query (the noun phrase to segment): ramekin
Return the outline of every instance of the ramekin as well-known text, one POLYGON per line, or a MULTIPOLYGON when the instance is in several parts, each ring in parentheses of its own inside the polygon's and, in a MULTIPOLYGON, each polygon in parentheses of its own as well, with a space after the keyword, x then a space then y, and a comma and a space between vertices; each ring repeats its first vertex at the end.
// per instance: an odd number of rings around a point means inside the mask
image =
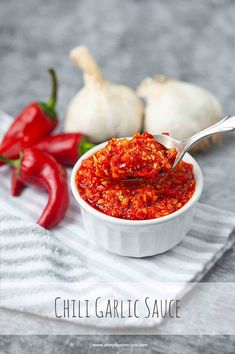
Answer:
POLYGON ((135 257, 143 257, 155 255, 165 252, 171 249, 181 242, 190 228, 194 213, 195 207, 201 195, 203 187, 203 176, 200 167, 194 158, 188 153, 184 156, 184 161, 192 164, 196 182, 195 192, 191 198, 182 208, 171 214, 160 218, 145 220, 125 220, 109 216, 97 210, 83 200, 79 194, 75 180, 76 174, 83 160, 90 156, 105 146, 108 142, 104 142, 91 149, 80 158, 75 165, 72 171, 71 178, 71 186, 73 194, 81 209, 82 220, 84 227, 87 232, 87 236, 91 242, 110 252, 124 256, 135 257))

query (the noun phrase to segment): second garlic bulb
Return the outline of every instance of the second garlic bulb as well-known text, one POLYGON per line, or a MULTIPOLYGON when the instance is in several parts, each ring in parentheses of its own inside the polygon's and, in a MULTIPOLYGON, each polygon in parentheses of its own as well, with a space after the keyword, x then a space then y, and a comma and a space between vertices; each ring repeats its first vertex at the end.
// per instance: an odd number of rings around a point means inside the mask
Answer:
MULTIPOLYGON (((196 85, 160 75, 154 78, 148 78, 142 81, 137 90, 138 95, 146 100, 144 129, 153 134, 168 132, 173 137, 180 140, 186 139, 192 136, 198 132, 217 122, 222 116, 222 111, 221 106, 216 97, 210 92, 196 85)), ((194 151, 206 149, 209 144, 218 140, 218 135, 213 135, 212 137, 202 141, 193 148, 194 151)))

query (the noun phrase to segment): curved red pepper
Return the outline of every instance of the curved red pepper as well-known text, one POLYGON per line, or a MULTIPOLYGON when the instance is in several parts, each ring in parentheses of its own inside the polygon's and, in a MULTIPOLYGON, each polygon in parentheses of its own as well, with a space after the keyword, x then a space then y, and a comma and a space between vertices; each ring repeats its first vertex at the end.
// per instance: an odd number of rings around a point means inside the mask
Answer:
POLYGON ((19 196, 24 188, 24 184, 19 180, 18 175, 18 170, 16 169, 14 169, 12 173, 11 188, 11 192, 12 196, 19 196))
POLYGON ((49 136, 35 145, 38 148, 50 154, 59 162, 65 166, 73 166, 77 161, 80 156, 94 146, 94 145, 87 140, 83 134, 79 133, 62 133, 53 136, 49 136))
POLYGON ((64 217, 69 205, 69 193, 67 181, 67 174, 65 169, 50 155, 36 148, 28 148, 23 150, 22 156, 17 160, 10 160, 0 155, 0 160, 16 168, 18 173, 17 178, 22 184, 29 185, 34 185, 47 190, 49 196, 47 204, 37 223, 42 226, 49 229, 57 225, 64 217))
MULTIPOLYGON (((87 151, 95 145, 91 143, 80 133, 62 133, 53 136, 49 136, 35 145, 35 147, 50 154, 60 163, 65 166, 73 166, 81 155, 87 151)), ((24 188, 23 184, 16 177, 16 170, 14 170, 12 175, 11 188, 11 194, 14 196, 19 196, 24 188)))
MULTIPOLYGON (((52 90, 51 97, 47 103, 41 102, 35 103, 37 102, 32 103, 25 107, 23 111, 17 116, 4 136, 2 141, 0 145, 0 154, 10 159, 14 159, 18 157, 19 153, 22 149, 30 146, 36 143, 49 134, 56 126, 58 122, 57 114, 54 107, 55 107, 57 95, 57 84, 56 75, 53 69, 50 69, 49 72, 51 76, 52 84, 52 90)), ((1 161, 0 165, 4 163, 1 161)))

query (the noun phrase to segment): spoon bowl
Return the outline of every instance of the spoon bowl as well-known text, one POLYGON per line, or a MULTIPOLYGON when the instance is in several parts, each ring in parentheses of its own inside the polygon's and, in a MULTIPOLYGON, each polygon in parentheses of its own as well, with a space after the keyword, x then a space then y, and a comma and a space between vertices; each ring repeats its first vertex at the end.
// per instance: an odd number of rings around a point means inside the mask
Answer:
POLYGON ((163 134, 156 134, 158 135, 154 135, 154 139, 159 143, 166 147, 167 149, 171 149, 173 148, 175 149, 177 153, 176 158, 173 165, 172 164, 172 168, 176 167, 176 166, 182 158, 183 157, 182 153, 184 152, 185 146, 185 142, 173 138, 167 135, 163 134), (180 160, 179 159, 178 161, 179 157, 181 157, 180 160), (182 154, 182 157, 181 156, 182 154))

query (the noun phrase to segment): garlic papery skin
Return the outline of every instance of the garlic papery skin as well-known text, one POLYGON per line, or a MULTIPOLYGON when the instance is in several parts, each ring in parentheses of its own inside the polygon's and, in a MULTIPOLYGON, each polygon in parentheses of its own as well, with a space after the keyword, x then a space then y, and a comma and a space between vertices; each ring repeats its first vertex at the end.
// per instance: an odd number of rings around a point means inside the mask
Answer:
POLYGON ((143 121, 143 104, 135 92, 126 86, 113 84, 104 78, 99 68, 85 46, 81 46, 72 50, 70 54, 70 59, 84 71, 84 86, 72 99, 68 106, 65 127, 65 132, 74 132, 78 131, 87 135, 90 141, 97 143, 105 141, 113 137, 118 137, 131 136, 141 130, 143 121))
MULTIPOLYGON (((149 77, 141 82, 137 90, 138 95, 146 100, 144 127, 145 130, 153 134, 168 132, 174 138, 180 140, 184 140, 190 137, 218 121, 222 116, 222 112, 221 105, 213 94, 202 88, 193 84, 162 76, 157 76, 153 79, 149 77)), ((197 151, 205 149, 212 141, 218 141, 218 134, 205 140, 194 146, 193 150, 197 151)))

